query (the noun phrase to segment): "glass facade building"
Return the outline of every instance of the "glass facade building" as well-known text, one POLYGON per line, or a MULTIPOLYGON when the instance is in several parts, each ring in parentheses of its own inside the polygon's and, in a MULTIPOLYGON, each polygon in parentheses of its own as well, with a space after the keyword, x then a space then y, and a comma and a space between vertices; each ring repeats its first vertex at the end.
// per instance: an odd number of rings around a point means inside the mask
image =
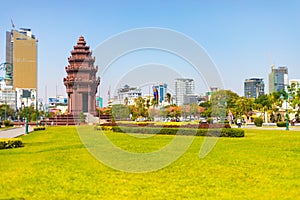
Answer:
POLYGON ((152 86, 155 87, 158 92, 158 99, 161 104, 164 100, 165 100, 167 91, 167 84, 158 84, 160 85, 156 85, 152 86))
POLYGON ((265 93, 264 90, 264 82, 262 78, 249 78, 251 79, 246 79, 244 83, 244 96, 248 98, 257 98, 265 93))
POLYGON ((269 75, 269 93, 283 91, 281 90, 286 90, 289 83, 288 82, 288 68, 286 67, 278 67, 276 70, 273 66, 271 69, 271 73, 269 75))

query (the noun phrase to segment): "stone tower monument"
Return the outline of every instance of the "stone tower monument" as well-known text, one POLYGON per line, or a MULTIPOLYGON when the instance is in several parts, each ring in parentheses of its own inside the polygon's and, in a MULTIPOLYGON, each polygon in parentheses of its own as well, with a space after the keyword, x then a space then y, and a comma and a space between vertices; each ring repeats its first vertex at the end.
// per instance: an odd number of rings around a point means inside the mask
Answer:
POLYGON ((100 77, 95 77, 98 70, 98 66, 94 67, 95 58, 91 54, 90 47, 86 46, 86 42, 83 36, 80 36, 78 40, 77 44, 71 52, 71 55, 68 59, 68 65, 65 69, 67 73, 67 75, 63 80, 68 96, 68 112, 73 115, 78 115, 82 112, 85 113, 96 114, 95 109, 95 105, 97 89, 100 83, 100 77))

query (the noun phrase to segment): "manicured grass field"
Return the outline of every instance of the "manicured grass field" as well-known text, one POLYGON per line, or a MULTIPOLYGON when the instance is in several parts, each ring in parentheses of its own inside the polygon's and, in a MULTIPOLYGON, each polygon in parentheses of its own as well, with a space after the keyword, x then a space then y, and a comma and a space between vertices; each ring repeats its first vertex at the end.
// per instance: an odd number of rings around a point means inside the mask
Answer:
MULTIPOLYGON (((196 137, 189 149, 182 157, 169 166, 157 171, 146 173, 128 173, 115 170, 105 166, 94 158, 86 149, 80 140, 75 127, 48 127, 46 131, 38 131, 22 137, 25 146, 21 148, 0 150, 0 199, 300 199, 300 132, 294 131, 282 131, 251 129, 246 129, 245 138, 220 138, 211 153, 203 159, 199 159, 199 150, 205 137, 196 137)), ((135 152, 150 152, 158 149, 171 141, 174 136, 159 135, 148 138, 138 138, 119 133, 107 133, 110 139, 117 145, 127 150, 135 152)))

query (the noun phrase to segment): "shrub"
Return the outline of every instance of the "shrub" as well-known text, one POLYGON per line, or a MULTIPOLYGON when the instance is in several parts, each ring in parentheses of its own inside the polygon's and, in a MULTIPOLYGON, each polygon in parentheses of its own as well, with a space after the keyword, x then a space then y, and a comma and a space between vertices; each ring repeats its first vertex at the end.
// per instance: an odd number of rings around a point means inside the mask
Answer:
POLYGON ((14 148, 21 147, 22 147, 22 139, 20 138, 14 138, 10 139, 0 139, 0 149, 14 148))
POLYGON ((207 118, 207 122, 208 124, 212 124, 213 123, 213 119, 211 118, 207 118))
POLYGON ((163 126, 167 128, 177 128, 181 126, 181 123, 179 122, 166 122, 166 124, 165 122, 163 126))
POLYGON ((254 119, 254 123, 257 127, 261 127, 263 123, 263 119, 259 117, 258 117, 254 119))
POLYGON ((135 122, 134 124, 138 126, 143 127, 147 126, 151 123, 149 122, 135 122))
POLYGON ((79 120, 82 124, 83 123, 85 122, 85 116, 83 112, 80 112, 79 116, 79 120))
POLYGON ((229 126, 230 122, 226 119, 224 120, 224 124, 228 124, 229 126))
POLYGON ((280 127, 286 127, 286 122, 277 122, 277 126, 280 127))
POLYGON ((199 123, 198 128, 202 129, 206 129, 204 128, 209 129, 207 128, 211 129, 214 128, 212 129, 217 128, 217 129, 220 128, 230 128, 232 127, 228 124, 200 124, 199 123))
POLYGON ((2 123, 4 123, 5 127, 10 127, 14 125, 10 120, 6 120, 2 123))
POLYGON ((112 131, 112 126, 98 126, 97 129, 98 130, 111 131, 112 131))
POLYGON ((100 126, 117 126, 117 123, 115 122, 108 122, 106 123, 98 125, 100 126))
POLYGON ((41 127, 34 127, 34 131, 44 130, 47 129, 43 126, 39 126, 41 127))

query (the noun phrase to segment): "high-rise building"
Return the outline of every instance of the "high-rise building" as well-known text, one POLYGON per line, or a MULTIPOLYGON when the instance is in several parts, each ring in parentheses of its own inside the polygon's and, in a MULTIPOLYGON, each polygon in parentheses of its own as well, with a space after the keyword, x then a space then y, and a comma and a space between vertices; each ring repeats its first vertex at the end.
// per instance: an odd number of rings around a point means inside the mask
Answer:
POLYGON ((133 105, 134 103, 134 99, 142 96, 142 92, 140 88, 136 87, 132 87, 126 84, 125 85, 117 90, 118 97, 115 99, 114 104, 120 104, 133 105))
POLYGON ((22 28, 18 31, 14 30, 6 33, 6 62, 13 64, 12 76, 13 80, 12 84, 14 89, 19 88, 24 88, 37 89, 37 40, 34 35, 32 35, 31 29, 22 28))
POLYGON ((178 105, 182 105, 186 103, 185 100, 185 96, 189 95, 193 95, 194 93, 195 88, 195 84, 193 79, 185 78, 179 78, 175 79, 175 92, 176 104, 178 105))
POLYGON ((250 98, 257 98, 262 95, 264 95, 264 82, 262 78, 249 78, 251 79, 246 79, 244 83, 244 96, 250 98))
POLYGON ((96 97, 96 107, 103 108, 103 98, 101 97, 96 97))
POLYGON ((286 90, 288 85, 288 68, 286 67, 278 67, 276 70, 272 65, 271 71, 269 75, 269 93, 283 91, 281 90, 286 90))
POLYGON ((16 96, 17 98, 13 100, 16 101, 16 107, 20 108, 24 103, 26 107, 29 99, 36 102, 37 80, 37 40, 33 34, 32 35, 31 29, 22 28, 19 30, 11 30, 11 32, 7 31, 6 34, 6 63, 9 68, 6 68, 6 75, 5 77, 7 86, 12 86, 12 89, 17 92, 16 96), (29 93, 25 91, 31 91, 31 96, 22 95, 29 93))
POLYGON ((158 99, 161 104, 164 100, 165 100, 167 91, 167 84, 165 83, 163 84, 154 85, 153 88, 154 90, 154 86, 155 87, 158 93, 158 99))

